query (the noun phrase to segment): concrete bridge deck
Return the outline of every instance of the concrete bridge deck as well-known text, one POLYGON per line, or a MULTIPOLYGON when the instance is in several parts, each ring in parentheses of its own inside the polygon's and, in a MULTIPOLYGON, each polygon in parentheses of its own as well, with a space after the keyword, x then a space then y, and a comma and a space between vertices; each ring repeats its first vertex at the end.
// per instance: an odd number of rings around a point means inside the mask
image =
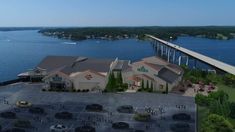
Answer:
POLYGON ((220 61, 209 57, 196 52, 182 47, 172 43, 166 41, 158 38, 151 35, 146 34, 146 36, 159 42, 169 47, 179 51, 187 55, 199 60, 203 62, 219 69, 228 73, 235 75, 235 67, 233 66, 220 61))

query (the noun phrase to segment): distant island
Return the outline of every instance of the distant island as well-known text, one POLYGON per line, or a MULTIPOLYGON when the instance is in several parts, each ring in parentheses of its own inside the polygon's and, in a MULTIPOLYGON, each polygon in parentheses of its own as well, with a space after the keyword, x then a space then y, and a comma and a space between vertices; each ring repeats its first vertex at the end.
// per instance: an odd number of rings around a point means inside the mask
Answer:
POLYGON ((68 39, 76 41, 79 41, 89 39, 97 39, 112 40, 116 40, 130 38, 137 38, 141 40, 145 39, 145 34, 150 34, 166 40, 174 40, 178 38, 180 36, 189 36, 207 38, 211 39, 228 40, 234 38, 235 38, 235 26, 211 26, 189 27, 164 27, 154 26, 152 27, 95 27, 73 28, 46 28, 39 30, 39 33, 42 33, 43 35, 56 37, 62 39, 68 39))

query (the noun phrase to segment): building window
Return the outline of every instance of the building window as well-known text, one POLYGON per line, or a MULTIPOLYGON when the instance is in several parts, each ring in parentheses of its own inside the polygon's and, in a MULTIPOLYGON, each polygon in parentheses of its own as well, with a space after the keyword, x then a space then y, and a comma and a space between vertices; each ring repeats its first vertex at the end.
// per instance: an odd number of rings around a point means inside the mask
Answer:
POLYGON ((54 80, 52 81, 62 81, 62 77, 60 77, 56 74, 52 79, 54 80))

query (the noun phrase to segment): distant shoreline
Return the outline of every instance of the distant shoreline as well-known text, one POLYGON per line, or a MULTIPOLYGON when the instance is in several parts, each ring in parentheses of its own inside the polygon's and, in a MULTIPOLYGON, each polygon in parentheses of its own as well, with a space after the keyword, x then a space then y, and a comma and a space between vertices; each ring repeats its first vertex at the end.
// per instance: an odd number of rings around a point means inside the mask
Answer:
POLYGON ((164 27, 154 26, 152 27, 82 27, 78 28, 74 27, 65 28, 61 27, 56 28, 52 27, 45 27, 47 28, 39 27, 0 27, 0 31, 15 31, 34 30, 38 30, 38 32, 46 36, 55 37, 61 39, 63 39, 75 41, 80 41, 90 39, 111 40, 111 41, 116 40, 127 39, 129 38, 134 39, 145 40, 145 34, 151 34, 165 40, 176 40, 178 37, 187 36, 195 37, 212 39, 221 40, 225 40, 234 39, 235 37, 235 26, 206 26, 184 27, 164 27))
POLYGON ((113 40, 118 40, 122 39, 135 38, 142 40, 146 39, 145 38, 145 34, 150 34, 158 37, 165 40, 176 40, 178 37, 183 36, 190 36, 203 38, 214 39, 223 40, 227 40, 235 38, 235 26, 233 27, 215 26, 210 26, 206 27, 108 27, 76 28, 47 28, 39 30, 39 33, 41 33, 46 36, 51 36, 56 37, 60 39, 67 39, 77 41, 85 40, 90 39, 113 40))

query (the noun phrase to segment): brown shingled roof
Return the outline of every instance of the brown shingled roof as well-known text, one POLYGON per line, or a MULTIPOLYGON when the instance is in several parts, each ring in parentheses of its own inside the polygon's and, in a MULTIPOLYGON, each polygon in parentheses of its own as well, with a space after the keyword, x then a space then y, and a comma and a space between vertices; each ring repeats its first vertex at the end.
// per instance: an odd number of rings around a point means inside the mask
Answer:
POLYGON ((164 67, 156 64, 153 64, 146 62, 142 62, 145 64, 154 69, 158 71, 162 69, 164 67))

